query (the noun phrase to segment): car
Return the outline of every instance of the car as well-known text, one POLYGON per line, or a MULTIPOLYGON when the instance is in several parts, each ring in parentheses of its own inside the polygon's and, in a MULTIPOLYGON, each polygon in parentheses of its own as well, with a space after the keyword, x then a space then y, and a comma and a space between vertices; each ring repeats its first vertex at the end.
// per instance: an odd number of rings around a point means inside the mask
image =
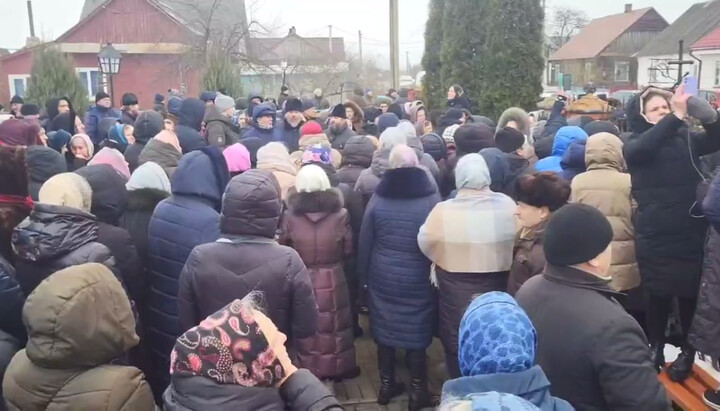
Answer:
POLYGON ((720 100, 720 90, 699 90, 698 95, 701 98, 707 101, 714 109, 718 109, 718 103, 720 100))

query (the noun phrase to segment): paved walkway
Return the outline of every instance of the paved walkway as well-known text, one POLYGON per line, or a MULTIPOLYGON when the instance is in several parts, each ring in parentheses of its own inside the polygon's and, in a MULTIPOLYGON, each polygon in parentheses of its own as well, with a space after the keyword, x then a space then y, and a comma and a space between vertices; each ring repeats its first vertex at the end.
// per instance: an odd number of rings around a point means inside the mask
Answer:
MULTIPOLYGON (((338 399, 348 411, 396 411, 407 410, 407 393, 395 398, 392 403, 387 406, 380 406, 376 403, 379 380, 376 346, 369 334, 368 317, 361 315, 361 324, 366 334, 361 338, 356 339, 356 355, 358 364, 361 368, 361 375, 357 378, 339 383, 327 382, 326 385, 334 392, 338 399)), ((447 378, 444 366, 444 353, 439 339, 435 339, 427 351, 428 357, 428 374, 430 391, 437 394, 441 391, 442 384, 447 378)), ((399 350, 397 357, 397 379, 409 387, 409 374, 404 359, 404 352, 399 350)))

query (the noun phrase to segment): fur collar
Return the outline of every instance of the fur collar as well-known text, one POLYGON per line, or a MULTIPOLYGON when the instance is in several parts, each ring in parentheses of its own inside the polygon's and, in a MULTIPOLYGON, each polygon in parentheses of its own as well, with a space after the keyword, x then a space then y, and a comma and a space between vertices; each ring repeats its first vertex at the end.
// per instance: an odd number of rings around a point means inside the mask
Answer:
POLYGON ((387 170, 384 174, 379 185, 377 186, 376 193, 382 197, 397 199, 415 199, 430 196, 436 192, 428 177, 426 172, 421 168, 413 167, 411 168, 403 168, 387 170))
POLYGON ((311 193, 305 192, 293 192, 289 195, 288 202, 288 206, 292 213, 296 215, 311 213, 327 212, 331 213, 340 211, 343 207, 343 202, 339 192, 334 189, 321 191, 311 193))
POLYGON ((169 197, 169 193, 161 190, 149 188, 144 188, 128 192, 128 199, 127 210, 138 210, 153 211, 157 204, 165 198, 169 197))

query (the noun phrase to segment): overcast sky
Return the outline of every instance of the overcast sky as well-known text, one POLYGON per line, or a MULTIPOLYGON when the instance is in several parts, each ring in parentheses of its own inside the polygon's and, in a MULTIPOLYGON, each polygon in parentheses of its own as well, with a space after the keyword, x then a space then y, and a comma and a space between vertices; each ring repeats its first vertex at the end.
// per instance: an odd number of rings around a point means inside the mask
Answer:
MULTIPOLYGON (((387 0, 247 0, 249 18, 262 22, 274 29, 274 35, 284 36, 290 26, 295 26, 300 36, 328 36, 328 25, 333 24, 333 36, 344 36, 347 51, 356 54, 358 50, 358 29, 363 31, 363 52, 365 60, 374 59, 381 66, 387 66, 389 29, 387 0)), ((623 12, 625 3, 633 3, 634 9, 652 6, 671 23, 692 4, 701 1, 657 0, 608 0, 592 1, 562 0, 547 0, 548 13, 555 7, 565 6, 582 9, 592 18, 623 12)), ((53 40, 78 22, 84 0, 33 0, 36 32, 43 40, 53 40)), ((401 67, 405 67, 407 51, 412 64, 418 63, 422 55, 424 26, 427 16, 428 0, 400 0, 400 29, 401 67)), ((14 49, 22 48, 29 33, 25 0, 0 0, 2 11, 0 15, 0 47, 14 49)))

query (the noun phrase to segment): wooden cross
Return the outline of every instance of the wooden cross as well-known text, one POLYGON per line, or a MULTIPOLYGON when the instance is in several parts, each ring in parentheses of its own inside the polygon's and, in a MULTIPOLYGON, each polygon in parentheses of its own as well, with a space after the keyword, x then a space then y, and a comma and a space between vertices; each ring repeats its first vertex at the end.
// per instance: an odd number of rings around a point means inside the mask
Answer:
POLYGON ((683 66, 688 65, 693 65, 695 61, 691 60, 683 60, 684 54, 683 45, 684 47, 684 40, 679 40, 679 47, 678 60, 668 61, 667 65, 673 65, 678 66, 678 74, 676 86, 682 83, 682 79, 684 76, 682 70, 683 66))

